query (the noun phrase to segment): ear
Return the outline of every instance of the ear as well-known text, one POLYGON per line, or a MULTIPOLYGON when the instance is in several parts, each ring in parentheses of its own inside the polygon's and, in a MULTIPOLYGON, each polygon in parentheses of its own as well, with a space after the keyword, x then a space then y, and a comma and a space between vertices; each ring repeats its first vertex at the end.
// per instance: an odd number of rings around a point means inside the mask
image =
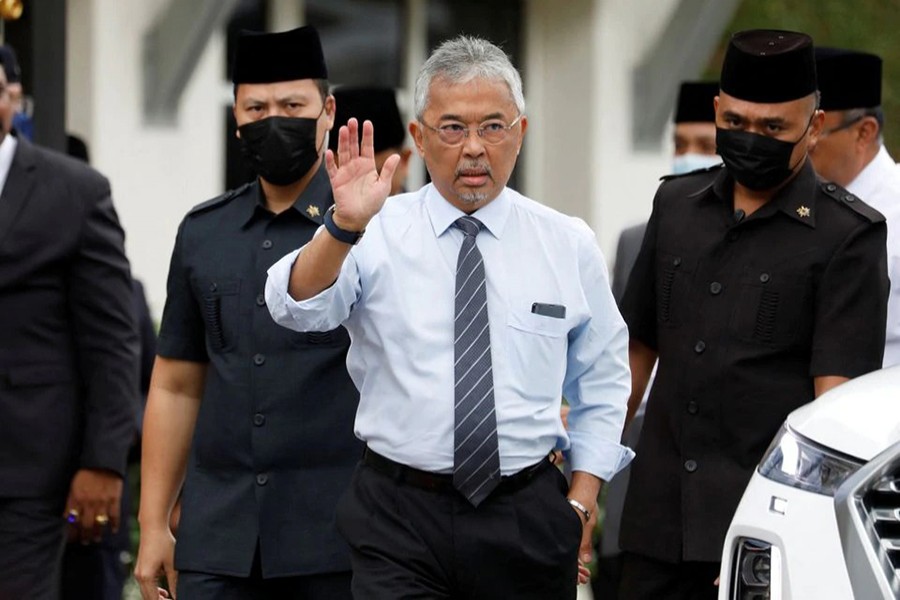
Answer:
POLYGON ((817 108, 811 120, 808 146, 813 149, 818 141, 824 127, 825 112, 817 108))
POLYGON ((324 114, 326 122, 326 129, 330 130, 333 128, 336 114, 336 101, 333 95, 329 95, 325 101, 324 109, 324 114))
POLYGON ((861 120, 857 136, 857 143, 863 146, 867 146, 877 140, 880 133, 880 128, 875 117, 867 116, 861 120))
POLYGON ((519 137, 517 149, 517 156, 521 150, 521 149, 528 126, 528 121, 527 117, 523 115, 521 118, 519 123, 521 130, 519 137))
POLYGON ((423 129, 417 121, 414 120, 409 122, 408 129, 416 147, 416 149, 420 157, 424 158, 425 154, 424 149, 424 136, 423 129))

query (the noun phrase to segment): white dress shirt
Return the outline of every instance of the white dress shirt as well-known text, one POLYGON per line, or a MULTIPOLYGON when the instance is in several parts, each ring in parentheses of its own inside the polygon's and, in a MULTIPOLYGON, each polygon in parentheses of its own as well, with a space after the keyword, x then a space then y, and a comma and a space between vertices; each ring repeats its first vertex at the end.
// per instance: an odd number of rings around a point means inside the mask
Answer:
POLYGON ((883 363, 884 367, 900 364, 900 170, 883 145, 878 154, 847 187, 849 191, 882 213, 886 218, 888 231, 887 238, 887 249, 888 271, 891 286, 888 304, 885 353, 883 363))
MULTIPOLYGON (((543 459, 553 447, 569 450, 572 469, 589 472, 607 481, 633 457, 633 452, 619 444, 630 386, 627 351, 628 333, 611 294, 605 262, 591 230, 583 221, 558 213, 506 188, 497 198, 473 214, 485 227, 476 239, 485 263, 495 399, 502 475, 510 475, 543 459), (532 313, 533 303, 564 305, 564 319, 532 313), (562 394, 571 406, 566 432, 559 414, 562 394)), ((299 331, 331 330, 342 323, 352 336, 347 368, 361 395, 354 433, 376 452, 403 464, 433 472, 453 471, 454 392, 454 307, 456 262, 463 234, 451 224, 465 213, 449 204, 430 183, 419 191, 389 198, 344 262, 338 281, 317 296, 296 303, 287 292, 291 268, 299 251, 287 255, 269 269, 265 295, 272 317, 281 325, 299 331)))
POLYGON ((6 134, 0 144, 0 194, 2 194, 13 160, 18 142, 16 138, 10 134, 6 134))

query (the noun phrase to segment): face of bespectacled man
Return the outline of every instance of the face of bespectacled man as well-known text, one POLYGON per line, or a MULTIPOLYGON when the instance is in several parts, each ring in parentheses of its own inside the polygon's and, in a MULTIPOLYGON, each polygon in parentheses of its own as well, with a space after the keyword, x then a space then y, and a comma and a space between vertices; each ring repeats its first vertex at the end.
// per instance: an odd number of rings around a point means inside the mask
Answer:
POLYGON ((858 118, 848 118, 845 111, 825 111, 823 130, 816 144, 809 152, 815 171, 825 179, 846 187, 855 179, 866 163, 866 151, 872 141, 878 136, 879 128, 877 120, 871 116, 865 116, 858 118))
POLYGON ((516 162, 527 127, 527 118, 519 113, 508 86, 504 81, 475 78, 463 83, 451 83, 441 78, 435 78, 430 85, 427 105, 421 120, 412 122, 409 129, 419 154, 423 158, 434 185, 444 198, 462 211, 470 213, 485 205, 498 196, 508 181, 516 162))

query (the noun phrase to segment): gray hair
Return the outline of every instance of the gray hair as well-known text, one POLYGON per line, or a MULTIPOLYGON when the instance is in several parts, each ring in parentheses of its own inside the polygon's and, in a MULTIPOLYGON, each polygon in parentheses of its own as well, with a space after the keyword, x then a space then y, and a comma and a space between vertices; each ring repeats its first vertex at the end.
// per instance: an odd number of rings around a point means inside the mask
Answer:
POLYGON ((877 141, 879 145, 883 145, 883 131, 885 120, 884 112, 881 106, 851 109, 841 111, 841 121, 838 127, 842 128, 847 127, 861 120, 866 117, 872 117, 876 120, 879 129, 877 141))
POLYGON ((443 42, 430 56, 420 70, 415 84, 414 107, 416 118, 421 120, 428 102, 431 82, 438 77, 452 83, 465 83, 476 78, 498 81, 502 81, 507 84, 512 98, 520 114, 524 113, 525 105, 521 77, 504 51, 490 42, 480 38, 462 35, 443 42))

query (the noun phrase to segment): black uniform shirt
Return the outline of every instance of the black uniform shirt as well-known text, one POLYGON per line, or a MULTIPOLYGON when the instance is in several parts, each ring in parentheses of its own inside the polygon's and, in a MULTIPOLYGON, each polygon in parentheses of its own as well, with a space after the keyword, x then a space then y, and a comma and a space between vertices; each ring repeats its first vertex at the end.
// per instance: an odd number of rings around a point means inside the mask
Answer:
POLYGON ((659 352, 658 370, 648 404, 623 516, 621 544, 624 549, 667 561, 719 561, 728 525, 752 472, 788 413, 815 398, 813 377, 830 375, 853 377, 881 367, 889 285, 886 272, 886 227, 882 215, 836 185, 820 180, 808 162, 797 176, 770 201, 748 217, 737 220, 733 209, 733 180, 722 167, 666 180, 659 188, 648 228, 621 306, 632 337, 659 352))
POLYGON ((249 575, 258 538, 264 577, 276 577, 349 570, 349 554, 335 527, 335 504, 347 486, 363 448, 353 434, 353 422, 359 396, 347 373, 345 362, 350 340, 344 328, 322 333, 296 333, 273 323, 263 296, 267 269, 286 253, 308 243, 333 200, 327 175, 323 166, 291 209, 276 215, 265 209, 257 182, 195 207, 181 223, 170 267, 167 298, 159 339, 159 355, 169 358, 210 363, 195 431, 185 486, 176 557, 176 568, 241 577, 249 575))

